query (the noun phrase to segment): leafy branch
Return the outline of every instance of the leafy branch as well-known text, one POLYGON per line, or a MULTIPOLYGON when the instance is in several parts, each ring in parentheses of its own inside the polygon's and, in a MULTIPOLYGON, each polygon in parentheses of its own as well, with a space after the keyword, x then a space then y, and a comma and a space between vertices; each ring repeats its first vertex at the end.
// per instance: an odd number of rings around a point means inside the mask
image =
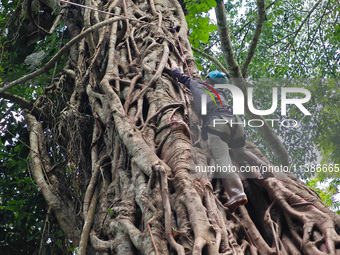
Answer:
POLYGON ((257 0, 258 13, 258 17, 256 27, 251 44, 250 45, 248 51, 247 56, 241 68, 242 70, 242 76, 245 77, 250 63, 255 53, 258 43, 260 36, 262 32, 264 21, 266 20, 265 1, 266 0, 257 0))
POLYGON ((47 120, 48 118, 48 117, 42 110, 37 107, 31 102, 30 102, 23 98, 19 96, 4 92, 2 93, 0 93, 0 97, 9 100, 14 103, 16 103, 22 107, 27 109, 33 113, 37 118, 47 120))
MULTIPOLYGON (((236 85, 241 89, 246 97, 247 97, 246 83, 244 79, 243 72, 240 67, 236 60, 232 45, 230 34, 230 30, 228 25, 224 3, 222 0, 216 0, 217 4, 215 10, 220 38, 224 58, 229 68, 231 77, 237 79, 236 85)), ((275 154, 279 161, 283 165, 289 165, 289 157, 287 152, 284 146, 272 129, 269 125, 267 121, 261 116, 256 115, 250 112, 246 106, 246 114, 251 118, 256 119, 260 119, 264 123, 263 127, 258 130, 264 140, 275 154)), ((254 48, 252 52, 248 52, 249 63, 244 66, 245 71, 250 62, 256 49, 258 38, 261 33, 263 24, 265 17, 265 7, 264 0, 258 0, 261 10, 258 11, 263 17, 259 19, 257 25, 262 27, 257 29, 255 33, 252 44, 251 49, 254 48)))
POLYGON ((57 54, 41 68, 36 71, 26 75, 5 85, 1 88, 0 89, 0 93, 4 92, 9 89, 15 86, 25 82, 38 76, 42 74, 52 68, 53 68, 55 63, 65 54, 66 54, 69 49, 78 42, 84 37, 93 32, 105 26, 123 19, 123 17, 116 17, 109 19, 96 24, 91 27, 90 27, 71 40, 64 46, 60 49, 57 54))
POLYGON ((225 73, 228 78, 230 78, 230 75, 228 70, 224 66, 224 65, 215 58, 212 56, 198 49, 193 49, 195 52, 206 58, 214 63, 225 73))

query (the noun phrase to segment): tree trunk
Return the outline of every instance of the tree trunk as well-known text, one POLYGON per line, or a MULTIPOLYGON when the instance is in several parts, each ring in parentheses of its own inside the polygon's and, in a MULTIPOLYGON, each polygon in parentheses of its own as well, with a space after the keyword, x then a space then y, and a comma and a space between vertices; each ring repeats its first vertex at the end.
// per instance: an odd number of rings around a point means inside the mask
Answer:
MULTIPOLYGON (((64 232, 79 248, 80 254, 185 254, 340 254, 340 217, 325 206, 316 193, 290 175, 276 178, 243 180, 249 203, 233 213, 221 205, 226 200, 220 180, 193 177, 190 161, 192 148, 190 139, 191 131, 188 126, 189 106, 189 92, 172 78, 168 62, 170 58, 187 71, 183 62, 185 58, 193 78, 199 78, 188 39, 188 31, 181 5, 175 0, 111 1, 84 1, 86 6, 116 14, 113 18, 109 15, 71 5, 66 5, 64 20, 70 38, 75 43, 66 47, 69 59, 66 66, 35 104, 43 112, 53 118, 31 113, 25 115, 29 127, 31 152, 30 163, 34 178, 64 232), (174 26, 180 26, 178 33, 174 31, 174 26)), ((247 148, 265 160, 263 155, 249 142, 247 148)))

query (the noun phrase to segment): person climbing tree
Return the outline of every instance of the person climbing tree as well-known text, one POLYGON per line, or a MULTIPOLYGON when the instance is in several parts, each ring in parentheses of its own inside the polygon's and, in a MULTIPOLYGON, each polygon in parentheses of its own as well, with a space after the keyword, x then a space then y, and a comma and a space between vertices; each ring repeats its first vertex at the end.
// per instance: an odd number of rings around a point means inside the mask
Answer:
MULTIPOLYGON (((208 139, 211 152, 216 161, 217 165, 222 166, 226 166, 229 170, 232 163, 229 153, 229 148, 231 148, 236 159, 240 159, 245 151, 245 137, 244 130, 242 125, 237 125, 229 126, 230 120, 234 120, 236 122, 240 122, 238 116, 234 115, 230 106, 216 106, 213 99, 208 96, 207 103, 207 115, 202 116, 203 123, 202 128, 202 134, 203 138, 208 139), (217 125, 216 126, 213 120, 217 118, 223 119, 229 124, 217 125)), ((179 82, 184 84, 191 91, 194 101, 194 108, 197 113, 201 113, 201 102, 202 94, 207 93, 200 88, 205 88, 210 85, 214 86, 216 84, 224 84, 228 82, 225 74, 218 71, 210 72, 206 78, 205 84, 198 82, 186 75, 180 70, 175 62, 171 61, 171 66, 172 74, 176 77, 179 82)), ((244 191, 241 179, 238 173, 231 171, 223 175, 222 182, 225 190, 229 196, 229 200, 224 206, 228 207, 231 212, 234 212, 238 207, 247 203, 247 197, 244 191)), ((223 103, 225 102, 226 94, 219 90, 220 97, 223 103)))

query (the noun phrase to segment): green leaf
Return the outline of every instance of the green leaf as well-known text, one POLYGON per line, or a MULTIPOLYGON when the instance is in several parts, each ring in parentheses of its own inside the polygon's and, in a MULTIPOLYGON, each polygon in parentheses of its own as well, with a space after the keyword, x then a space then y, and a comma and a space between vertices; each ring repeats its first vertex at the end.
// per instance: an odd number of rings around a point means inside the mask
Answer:
POLYGON ((20 145, 16 145, 18 146, 14 147, 14 152, 16 152, 20 151, 21 147, 20 145))

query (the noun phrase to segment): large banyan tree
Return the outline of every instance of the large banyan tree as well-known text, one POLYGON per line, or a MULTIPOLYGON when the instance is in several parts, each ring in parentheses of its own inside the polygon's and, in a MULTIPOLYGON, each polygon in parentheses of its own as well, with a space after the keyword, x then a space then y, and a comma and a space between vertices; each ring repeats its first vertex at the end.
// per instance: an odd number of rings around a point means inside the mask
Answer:
MULTIPOLYGON (((233 213, 223 206, 227 199, 219 179, 197 178, 190 162, 192 151, 197 152, 199 160, 206 161, 207 156, 199 151, 207 146, 203 140, 196 141, 193 150, 193 134, 188 121, 191 114, 189 91, 172 77, 168 60, 175 61, 185 73, 190 73, 196 79, 200 79, 188 38, 188 29, 183 10, 184 3, 174 0, 87 0, 74 2, 90 8, 86 8, 61 1, 28 1, 28 15, 32 31, 39 31, 40 39, 54 29, 62 19, 69 41, 43 67, 15 81, 3 84, 0 95, 26 109, 24 116, 29 134, 29 163, 32 175, 45 199, 50 213, 55 217, 64 233, 78 248, 79 254, 249 254, 340 254, 340 217, 326 207, 316 193, 291 175, 282 173, 274 178, 255 178, 242 180, 250 202, 233 213), (31 102, 5 91, 48 71, 65 53, 67 58, 62 69, 36 100, 31 102), (50 15, 50 19, 37 19, 33 8, 44 9, 44 13, 50 15)), ((257 0, 258 10, 257 24, 247 57, 241 66, 237 62, 233 52, 223 2, 217 0, 216 12, 222 49, 230 77, 243 79, 254 54, 265 17, 265 1, 257 0)), ((276 153, 281 163, 287 164, 288 157, 280 142, 266 124, 260 131, 269 146, 276 153)), ((268 164, 270 164, 253 143, 247 143, 247 148, 268 164)))

